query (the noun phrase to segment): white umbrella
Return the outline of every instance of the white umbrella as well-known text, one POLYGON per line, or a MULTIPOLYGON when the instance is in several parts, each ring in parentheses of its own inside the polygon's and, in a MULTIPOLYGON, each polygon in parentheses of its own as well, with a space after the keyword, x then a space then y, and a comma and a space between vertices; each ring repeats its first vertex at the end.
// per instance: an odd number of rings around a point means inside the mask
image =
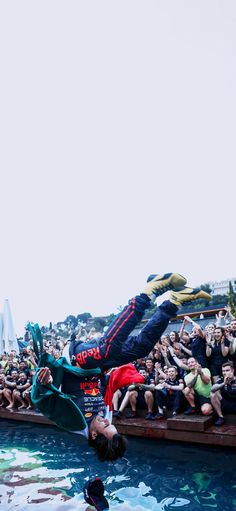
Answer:
POLYGON ((15 350, 19 355, 19 348, 14 328, 13 323, 10 307, 8 300, 7 299, 4 301, 3 316, 3 326, 2 341, 4 349, 9 354, 11 350, 15 350))
POLYGON ((3 354, 4 350, 2 335, 3 333, 3 315, 4 314, 0 313, 0 355, 3 354))

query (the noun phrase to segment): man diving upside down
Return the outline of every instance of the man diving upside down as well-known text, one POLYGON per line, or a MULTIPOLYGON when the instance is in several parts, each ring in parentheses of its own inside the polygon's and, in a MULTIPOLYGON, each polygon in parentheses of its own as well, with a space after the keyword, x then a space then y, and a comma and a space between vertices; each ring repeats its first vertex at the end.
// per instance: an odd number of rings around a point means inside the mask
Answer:
MULTIPOLYGON (((37 408, 60 426, 73 432, 87 437, 90 445, 96 449, 98 456, 101 460, 114 460, 123 455, 126 448, 126 439, 116 431, 115 426, 111 424, 111 413, 108 408, 113 394, 118 388, 138 380, 133 376, 137 375, 136 369, 130 363, 149 354, 157 340, 161 337, 172 317, 176 316, 179 305, 201 298, 210 300, 211 296, 199 288, 190 288, 185 286, 187 280, 176 272, 162 275, 151 275, 142 293, 131 299, 129 303, 115 319, 101 339, 92 339, 86 342, 78 341, 71 341, 67 354, 63 352, 68 362, 67 367, 60 381, 54 382, 57 378, 57 372, 47 367, 47 362, 43 363, 46 367, 41 367, 37 373, 33 387, 31 397, 37 408), (157 309, 155 313, 137 336, 129 335, 141 320, 145 311, 156 298, 167 291, 171 290, 169 300, 164 301, 157 309), (112 372, 106 386, 105 397, 101 391, 101 379, 99 375, 88 375, 89 371, 98 368, 103 372, 116 367, 120 367, 112 372), (82 414, 82 423, 77 427, 73 415, 74 424, 68 419, 65 400, 82 414), (62 404, 60 420, 57 420, 55 401, 57 396, 62 404), (69 366, 72 360, 76 363, 76 368, 69 366), (50 388, 44 395, 43 386, 50 388)), ((141 384, 143 377, 139 375, 141 384)))

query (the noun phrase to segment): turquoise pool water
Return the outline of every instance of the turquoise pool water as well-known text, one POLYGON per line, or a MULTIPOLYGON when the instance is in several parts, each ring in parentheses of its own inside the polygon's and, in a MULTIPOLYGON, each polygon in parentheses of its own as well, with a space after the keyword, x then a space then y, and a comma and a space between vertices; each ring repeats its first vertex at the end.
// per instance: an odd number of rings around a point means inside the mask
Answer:
POLYGON ((12 510, 27 511, 59 511, 85 510, 82 491, 85 480, 98 476, 103 480, 111 509, 118 511, 198 511, 202 510, 229 511, 236 511, 236 451, 217 448, 170 443, 154 440, 130 439, 126 457, 114 463, 102 463, 98 461, 84 440, 54 428, 29 424, 21 424, 10 421, 0 421, 0 508, 4 511, 12 510))

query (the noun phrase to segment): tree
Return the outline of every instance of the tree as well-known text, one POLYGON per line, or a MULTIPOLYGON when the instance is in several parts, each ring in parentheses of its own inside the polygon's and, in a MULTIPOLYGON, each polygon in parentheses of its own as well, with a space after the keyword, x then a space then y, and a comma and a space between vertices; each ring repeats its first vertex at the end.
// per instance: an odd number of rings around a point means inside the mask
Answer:
POLYGON ((106 326, 106 322, 105 319, 104 319, 100 317, 95 317, 94 320, 94 327, 95 327, 97 331, 102 332, 104 327, 106 326))
POLYGON ((77 315, 77 320, 78 322, 87 323, 88 320, 92 317, 90 313, 89 312, 85 312, 77 315))
POLYGON ((64 323, 69 327, 73 329, 75 329, 76 328, 78 323, 78 319, 74 316, 73 315, 69 315, 66 319, 64 323))
POLYGON ((106 319, 106 326, 108 326, 113 322, 116 317, 117 316, 113 313, 111 313, 106 319))
POLYGON ((234 291, 231 281, 229 281, 229 285, 228 300, 228 305, 230 308, 233 315, 236 316, 236 293, 234 291))
POLYGON ((200 286, 201 289, 206 292, 210 294, 211 294, 212 289, 211 288, 209 284, 207 283, 208 284, 204 284, 200 286))

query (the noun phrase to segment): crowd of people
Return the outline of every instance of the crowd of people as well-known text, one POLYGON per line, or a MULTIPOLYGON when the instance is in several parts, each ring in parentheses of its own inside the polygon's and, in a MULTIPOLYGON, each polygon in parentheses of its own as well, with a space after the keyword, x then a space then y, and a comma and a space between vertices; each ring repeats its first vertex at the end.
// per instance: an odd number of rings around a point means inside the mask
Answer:
POLYGON ((185 316, 180 331, 171 331, 168 335, 164 333, 162 337, 157 342, 152 351, 147 358, 136 361, 136 366, 145 379, 144 385, 133 384, 116 392, 113 398, 114 416, 121 418, 126 406, 130 407, 126 413, 126 418, 134 418, 138 416, 140 408, 146 410, 146 420, 164 420, 169 412, 174 417, 182 411, 186 416, 198 413, 205 415, 216 414, 215 423, 218 427, 224 424, 224 414, 231 413, 236 413, 236 320, 232 315, 229 309, 225 311, 220 311, 215 322, 209 322, 204 329, 189 317, 185 316), (186 328, 187 324, 191 324, 191 333, 186 328))
MULTIPOLYGON (((146 358, 138 359, 133 362, 138 371, 144 378, 144 383, 133 383, 116 391, 113 397, 113 415, 119 420, 124 414, 126 418, 135 418, 144 413, 146 420, 160 421, 165 419, 170 414, 174 417, 178 414, 192 415, 198 413, 205 415, 215 414, 215 424, 219 426, 223 425, 225 420, 224 415, 230 413, 236 413, 236 320, 228 309, 218 313, 216 321, 207 323, 204 329, 189 317, 185 316, 179 331, 172 331, 168 334, 164 333, 157 341, 154 348, 146 358)), ((18 356, 15 350, 8 354, 4 353, 0 357, 0 406, 9 410, 26 409, 33 408, 30 396, 31 387, 37 364, 37 358, 33 350, 32 340, 29 340, 28 346, 22 348, 18 356)), ((70 339, 56 338, 44 339, 44 350, 50 353, 55 359, 59 359, 63 354, 64 347, 73 339, 85 341, 100 335, 94 328, 88 332, 83 328, 76 333, 72 333, 70 339)))

